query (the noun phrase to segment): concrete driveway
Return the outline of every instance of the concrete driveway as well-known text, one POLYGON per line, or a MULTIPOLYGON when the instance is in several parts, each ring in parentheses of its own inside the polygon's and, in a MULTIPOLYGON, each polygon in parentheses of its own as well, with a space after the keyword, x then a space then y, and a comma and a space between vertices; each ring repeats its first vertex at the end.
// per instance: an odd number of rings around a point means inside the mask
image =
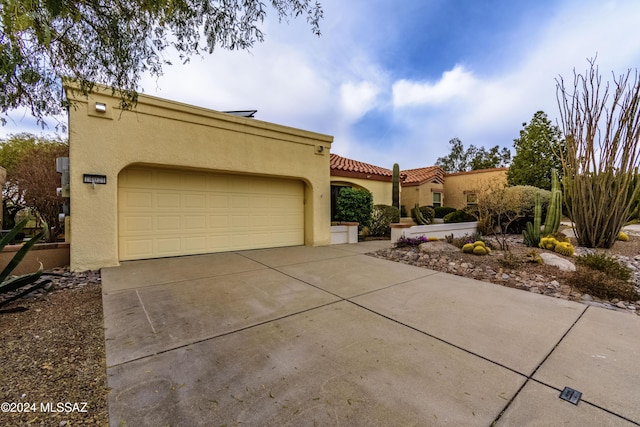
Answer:
POLYGON ((223 425, 280 426, 332 425, 519 425, 640 425, 640 317, 629 315, 365 256, 388 241, 326 247, 293 247, 131 262, 102 271, 111 426, 219 426, 223 425), (559 399, 560 393, 566 385, 584 394, 577 405, 559 399))

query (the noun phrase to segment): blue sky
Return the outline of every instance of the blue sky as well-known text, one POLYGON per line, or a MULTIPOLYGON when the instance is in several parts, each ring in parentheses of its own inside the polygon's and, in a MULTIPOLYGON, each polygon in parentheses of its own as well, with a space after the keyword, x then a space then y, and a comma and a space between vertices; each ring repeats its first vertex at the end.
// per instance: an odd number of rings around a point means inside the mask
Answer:
MULTIPOLYGON (((449 151, 449 140, 457 136, 466 145, 512 147, 523 125, 539 110, 545 111, 553 122, 557 119, 556 78, 560 75, 571 82, 574 68, 581 73, 588 67, 587 59, 597 55, 601 73, 610 80, 612 70, 618 74, 640 65, 640 2, 633 0, 548 0, 526 1, 500 0, 320 0, 326 13, 321 25, 322 37, 314 36, 303 18, 279 24, 273 15, 263 24, 267 40, 249 52, 216 50, 213 55, 192 59, 189 64, 169 66, 161 78, 144 78, 143 93, 218 110, 257 109, 257 119, 327 134, 335 136, 332 152, 389 169, 396 161, 403 170, 430 165, 449 151)), ((40 132, 24 113, 14 112, 11 123, 0 129, 0 136, 21 131, 40 132)))

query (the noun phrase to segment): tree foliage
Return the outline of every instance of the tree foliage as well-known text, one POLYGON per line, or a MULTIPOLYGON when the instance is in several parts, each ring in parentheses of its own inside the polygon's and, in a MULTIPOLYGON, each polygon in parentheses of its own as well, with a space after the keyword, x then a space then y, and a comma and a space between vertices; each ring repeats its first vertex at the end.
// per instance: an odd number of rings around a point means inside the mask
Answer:
POLYGON ((593 58, 584 74, 574 73, 573 85, 567 88, 562 77, 557 80, 557 96, 560 109, 561 123, 566 140, 566 154, 560 155, 564 174, 563 180, 564 198, 575 226, 576 237, 580 246, 610 248, 615 242, 621 229, 628 217, 630 209, 640 190, 637 169, 640 165, 640 78, 637 69, 634 73, 630 70, 618 76, 613 73, 613 84, 602 84, 602 78, 593 58))
POLYGON ((560 159, 560 152, 565 150, 565 144, 558 126, 554 126, 543 111, 537 111, 529 123, 524 123, 519 138, 514 140, 514 146, 516 153, 507 172, 507 180, 509 185, 528 185, 549 190, 551 186, 552 169, 561 172, 562 166, 560 159))
POLYGON ((63 201, 62 197, 57 196, 56 189, 61 184, 61 176, 56 171, 55 158, 68 156, 68 145, 63 141, 58 139, 40 138, 27 134, 12 135, 8 140, 0 141, 0 165, 7 165, 7 181, 3 189, 3 202, 12 218, 19 210, 28 209, 49 226, 50 233, 49 240, 54 241, 61 229, 58 217, 63 201))
MULTIPOLYGON (((163 67, 170 64, 166 54, 171 50, 176 51, 182 61, 187 62, 191 56, 213 51, 217 47, 228 49, 246 49, 265 39, 259 25, 264 21, 267 12, 265 3, 256 0, 0 0, 0 120, 4 125, 9 110, 25 106, 42 125, 44 116, 57 115, 65 111, 61 88, 61 76, 77 81, 84 95, 89 93, 96 82, 110 87, 121 96, 122 108, 130 107, 136 100, 136 92, 142 73, 161 76, 163 67)), ((314 33, 319 34, 319 25, 323 12, 320 4, 311 0, 269 0, 270 4, 280 20, 305 15, 314 33)))
POLYGON ((451 148, 450 153, 446 156, 437 159, 436 165, 441 167, 444 171, 449 173, 503 167, 508 166, 511 159, 511 152, 506 148, 501 148, 497 145, 488 150, 483 147, 479 148, 472 144, 466 150, 459 138, 454 138, 449 141, 451 148))

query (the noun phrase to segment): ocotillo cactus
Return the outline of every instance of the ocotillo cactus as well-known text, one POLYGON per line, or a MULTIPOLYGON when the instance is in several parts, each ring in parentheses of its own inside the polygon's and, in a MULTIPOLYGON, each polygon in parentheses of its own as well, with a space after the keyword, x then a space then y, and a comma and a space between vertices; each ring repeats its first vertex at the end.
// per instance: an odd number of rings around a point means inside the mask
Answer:
POLYGON ((399 170, 399 166, 396 162, 393 167, 392 184, 392 205, 399 209, 400 209, 400 192, 399 183, 400 175, 399 170))
POLYGON ((543 235, 555 234, 558 230, 562 213, 562 195, 556 170, 552 170, 552 181, 551 198, 544 226, 543 235))

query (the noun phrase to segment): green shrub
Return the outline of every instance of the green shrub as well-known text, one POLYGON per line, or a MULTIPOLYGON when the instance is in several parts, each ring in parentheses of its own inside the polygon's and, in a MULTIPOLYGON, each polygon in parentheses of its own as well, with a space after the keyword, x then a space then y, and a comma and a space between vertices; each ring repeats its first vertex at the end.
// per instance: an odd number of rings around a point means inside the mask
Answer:
POLYGON ((345 187, 340 189, 336 202, 336 219, 340 221, 359 222, 359 230, 370 225, 371 218, 373 207, 372 194, 368 191, 364 189, 356 189, 345 187))
POLYGON ((400 210, 400 216, 402 217, 406 217, 408 216, 407 211, 405 205, 401 205, 400 210))
POLYGON ((447 207, 441 206, 439 207, 435 207, 434 210, 435 218, 440 218, 440 219, 444 218, 444 216, 448 214, 456 211, 458 209, 451 207, 447 207))
POLYGON ((457 210, 446 215, 445 215, 443 219, 444 223, 452 223, 467 222, 474 221, 477 219, 464 210, 457 210))
POLYGON ((434 208, 433 208, 429 206, 423 206, 419 208, 423 216, 429 223, 433 223, 433 220, 435 216, 434 208))
POLYGON ((582 265, 591 269, 603 272, 615 278, 626 281, 632 277, 632 271, 628 268, 622 265, 614 258, 610 257, 603 253, 593 253, 576 257, 576 263, 582 265))
POLYGON ((386 236, 390 234, 390 223, 398 223, 400 219, 399 209, 393 206, 383 205, 375 205, 372 212, 370 225, 369 227, 371 236, 386 236))

